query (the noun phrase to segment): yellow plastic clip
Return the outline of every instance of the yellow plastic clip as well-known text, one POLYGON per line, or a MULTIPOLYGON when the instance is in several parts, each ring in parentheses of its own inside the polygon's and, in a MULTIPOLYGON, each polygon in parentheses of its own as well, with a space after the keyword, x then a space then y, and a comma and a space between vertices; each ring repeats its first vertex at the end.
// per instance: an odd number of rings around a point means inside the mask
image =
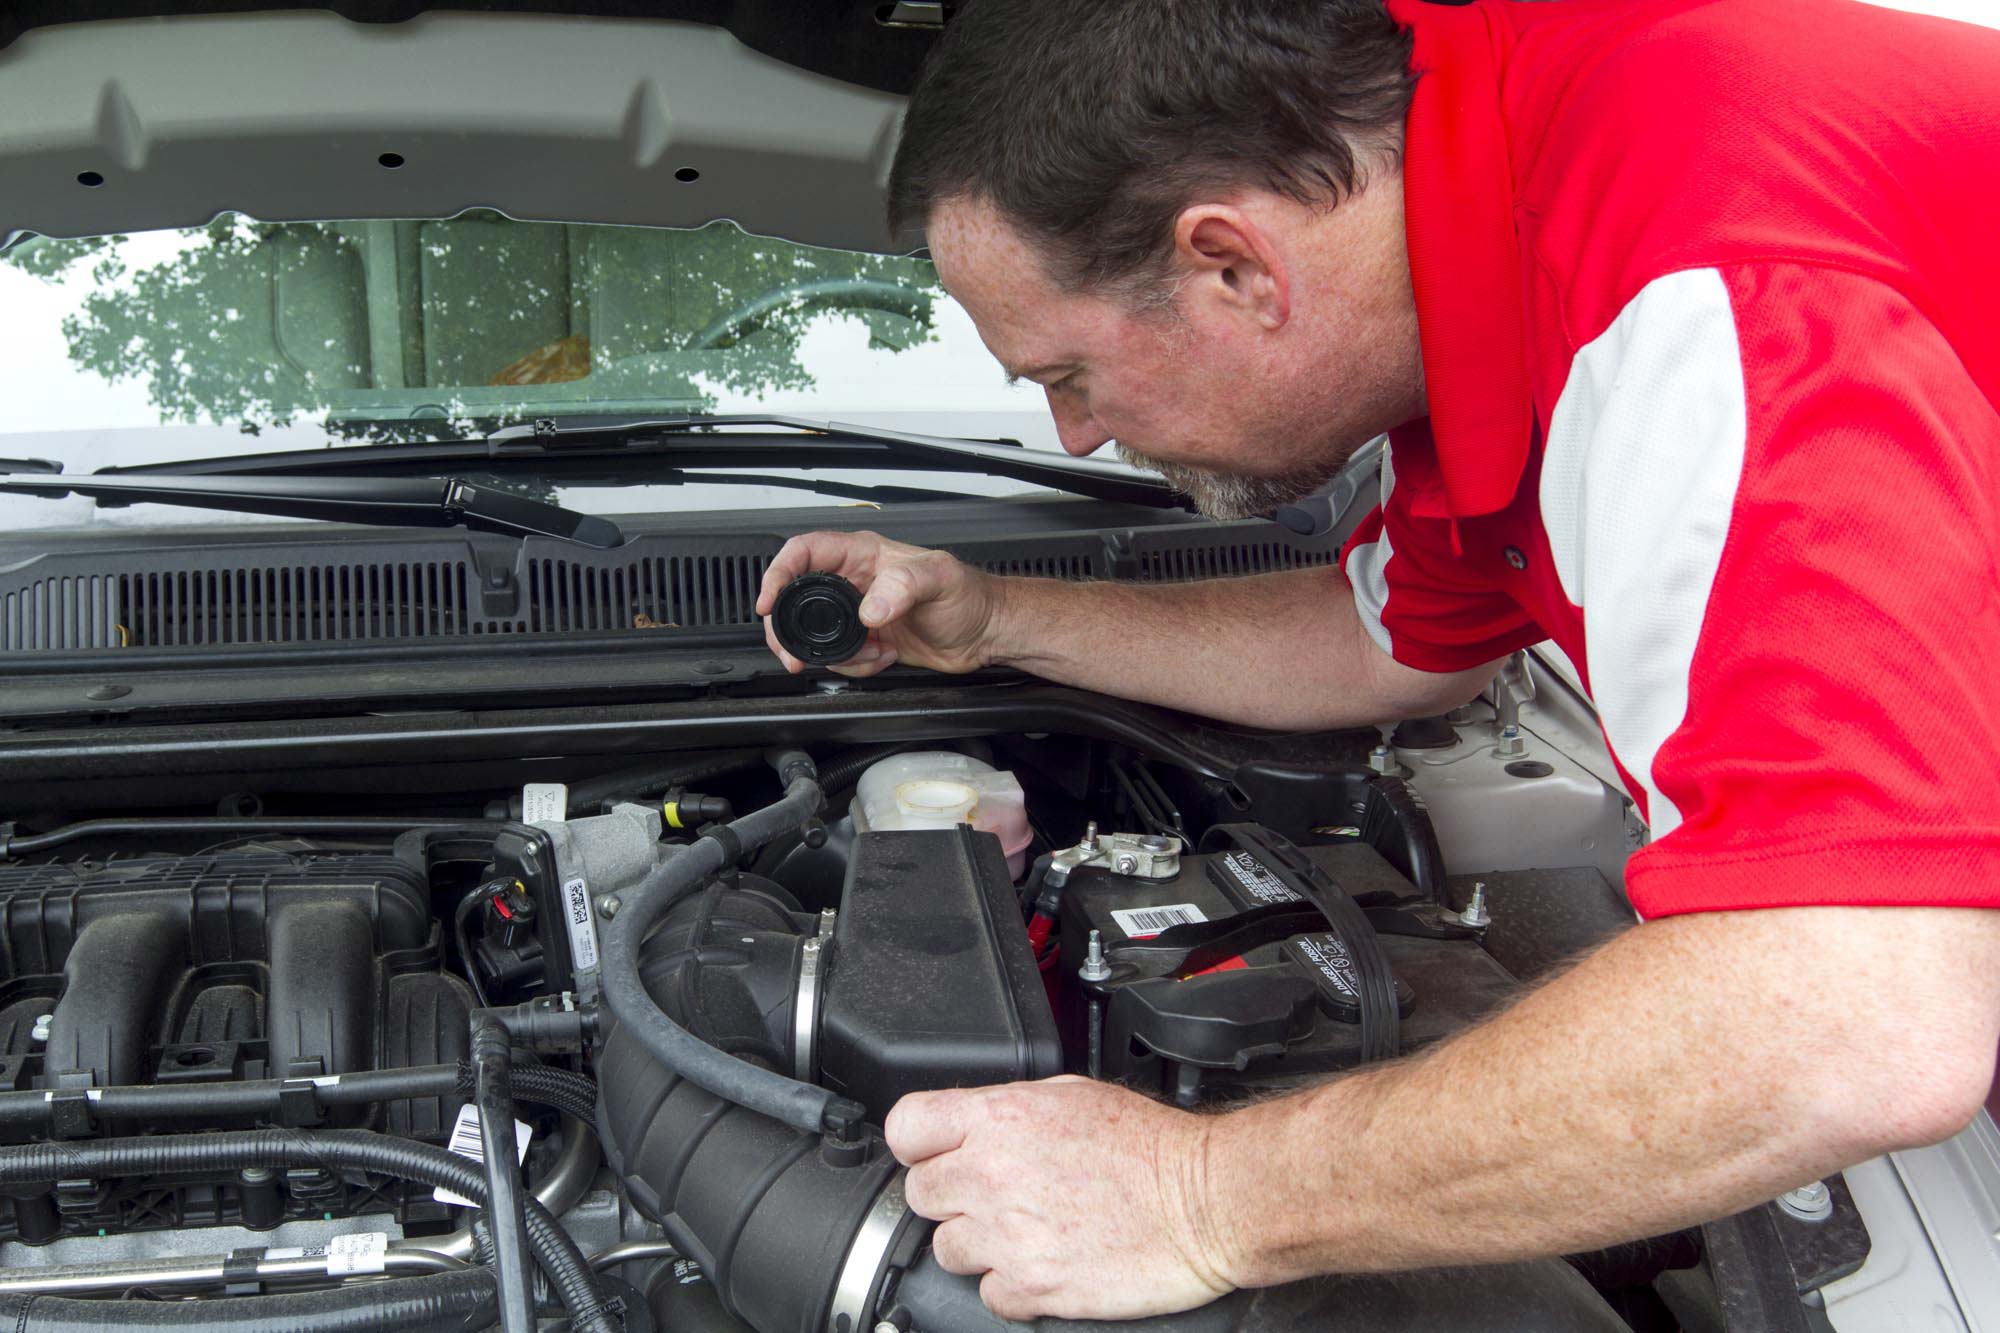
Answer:
POLYGON ((684 826, 681 820, 677 801, 663 802, 662 811, 664 819, 671 828, 682 829, 684 826))

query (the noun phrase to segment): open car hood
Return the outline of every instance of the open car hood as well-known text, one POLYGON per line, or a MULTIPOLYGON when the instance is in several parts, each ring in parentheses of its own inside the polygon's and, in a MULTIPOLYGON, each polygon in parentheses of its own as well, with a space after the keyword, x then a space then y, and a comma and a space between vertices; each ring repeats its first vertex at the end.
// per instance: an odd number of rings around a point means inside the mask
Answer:
POLYGON ((486 0, 477 12, 389 0, 260 11, 241 4, 31 0, 0 11, 0 246, 21 232, 66 237, 199 225, 228 210, 272 222, 344 217, 437 218, 484 206, 517 218, 687 227, 726 217, 749 231, 842 249, 891 249, 880 206, 906 89, 943 16, 943 5, 840 0, 811 5, 690 0, 556 4, 486 0))

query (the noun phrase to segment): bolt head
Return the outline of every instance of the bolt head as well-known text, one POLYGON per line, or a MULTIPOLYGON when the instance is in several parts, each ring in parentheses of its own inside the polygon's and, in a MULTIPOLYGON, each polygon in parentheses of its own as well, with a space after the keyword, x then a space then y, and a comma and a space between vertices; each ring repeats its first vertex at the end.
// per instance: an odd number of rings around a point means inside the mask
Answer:
POLYGON ((1485 895, 1485 886, 1483 882, 1475 882, 1472 892, 1465 908, 1459 915, 1460 924, 1472 928, 1483 928, 1490 924, 1491 918, 1486 906, 1485 895))
POLYGON ((1125 853, 1118 856, 1115 861, 1114 868, 1120 874, 1131 874, 1137 871, 1138 865, 1137 858, 1133 854, 1125 853))
POLYGON ((1822 1181, 1815 1181, 1781 1195, 1777 1201, 1780 1208, 1787 1213, 1804 1221, 1820 1221, 1830 1216, 1832 1211, 1832 1198, 1830 1188, 1822 1181))
POLYGON ((608 919, 614 917, 622 905, 620 898, 616 895, 603 895, 597 902, 597 909, 600 915, 608 919))
POLYGON ((1089 934, 1087 954, 1079 969, 1079 978, 1087 982, 1104 981, 1111 975, 1111 969, 1103 955, 1102 938, 1100 930, 1091 930, 1089 934))

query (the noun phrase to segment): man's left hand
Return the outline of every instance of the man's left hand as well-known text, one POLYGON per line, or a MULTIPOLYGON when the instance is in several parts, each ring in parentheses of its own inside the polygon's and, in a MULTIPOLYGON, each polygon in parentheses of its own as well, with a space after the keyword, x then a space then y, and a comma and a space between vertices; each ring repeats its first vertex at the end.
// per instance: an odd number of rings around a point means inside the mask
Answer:
POLYGON ((1207 1303, 1233 1288, 1222 1246, 1205 1234, 1203 1190, 1208 1118, 1176 1110, 1115 1086, 1065 1075, 1042 1082, 908 1095, 894 1107, 884 1127, 889 1147, 909 1169, 904 1191, 913 1211, 939 1222, 932 1248, 941 1266, 955 1273, 979 1276, 984 1303, 1000 1316, 1118 1319, 1181 1311, 1207 1303))

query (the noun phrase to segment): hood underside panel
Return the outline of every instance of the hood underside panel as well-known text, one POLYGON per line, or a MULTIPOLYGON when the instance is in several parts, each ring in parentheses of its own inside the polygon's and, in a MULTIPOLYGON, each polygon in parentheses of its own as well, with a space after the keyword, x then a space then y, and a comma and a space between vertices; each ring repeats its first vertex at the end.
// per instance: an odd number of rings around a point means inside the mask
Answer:
POLYGON ((877 0, 819 0, 809 5, 780 0, 485 0, 440 4, 419 0, 304 0, 280 6, 259 4, 254 0, 17 0, 0 11, 0 50, 31 29, 82 22, 208 14, 243 14, 266 10, 322 9, 363 24, 395 24, 438 11, 546 14, 698 22, 724 28, 751 49, 814 72, 881 91, 906 94, 950 3, 884 4, 877 0))
MULTIPOLYGON (((0 54, 0 243, 21 232, 67 237, 199 225, 228 210, 271 222, 347 217, 428 218, 488 207, 517 218, 685 227, 727 217, 750 231, 839 248, 889 249, 880 207, 903 97, 787 62, 790 57, 882 84, 906 83, 929 33, 877 22, 874 5, 738 6, 662 0, 646 19, 584 15, 640 8, 634 4, 579 5, 576 13, 430 11, 394 22, 358 22, 325 9, 33 24, 60 7, 65 18, 163 8, 147 4, 25 5, 0 16, 0 54)), ((397 17, 419 5, 359 5, 397 17)))

